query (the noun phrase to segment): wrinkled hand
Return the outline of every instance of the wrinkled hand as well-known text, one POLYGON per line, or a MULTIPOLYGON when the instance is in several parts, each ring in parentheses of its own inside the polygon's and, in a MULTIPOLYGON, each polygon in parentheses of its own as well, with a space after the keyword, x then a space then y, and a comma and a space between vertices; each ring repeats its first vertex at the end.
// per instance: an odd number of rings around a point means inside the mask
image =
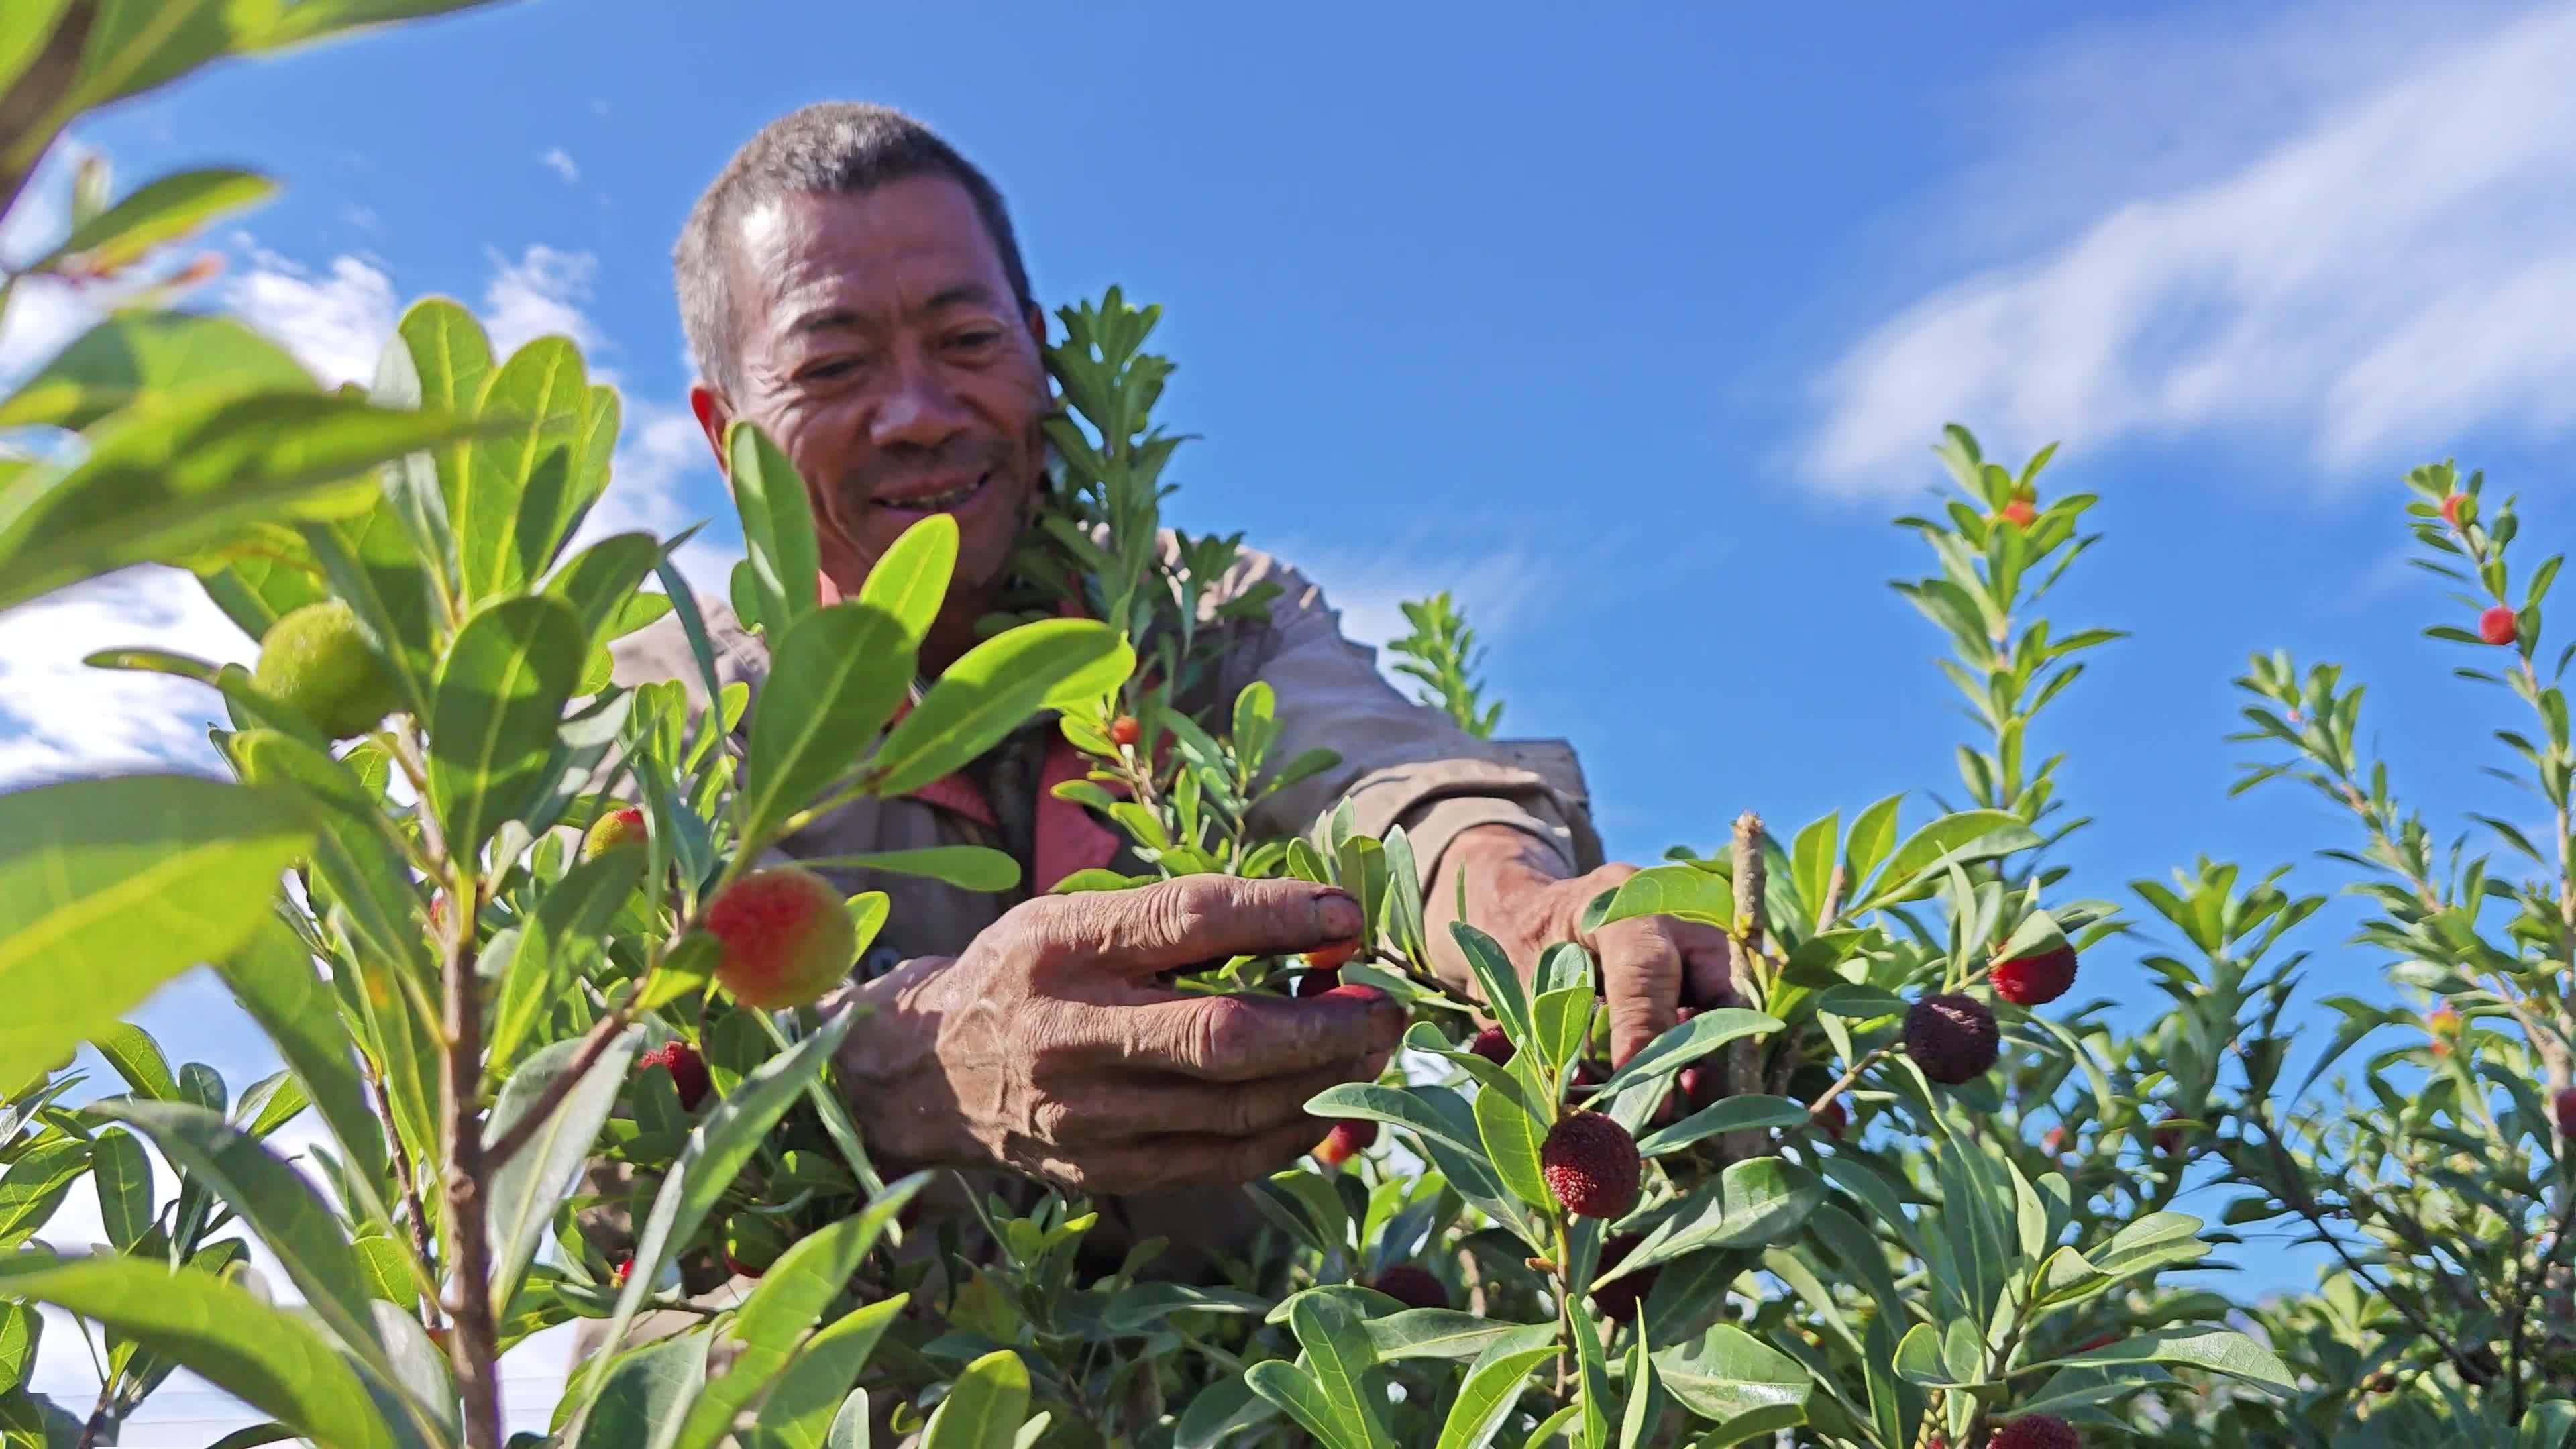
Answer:
MULTIPOLYGON (((1480 827, 1459 834, 1443 861, 1443 880, 1425 898, 1435 955, 1456 950, 1447 933, 1454 912, 1454 871, 1467 871, 1469 922, 1501 945, 1525 981, 1532 979, 1547 948, 1571 940, 1589 948, 1597 962, 1611 1026, 1614 1069, 1678 1021, 1678 1008, 1732 1005, 1730 947, 1724 933, 1711 926, 1661 916, 1621 921, 1587 934, 1578 927, 1591 901, 1639 873, 1635 865, 1613 864, 1567 879, 1556 856, 1532 836, 1508 827, 1480 827)), ((1468 973, 1462 956, 1455 969, 1468 973)))
POLYGON ((1159 987, 1156 974, 1250 953, 1297 953, 1358 936, 1363 921, 1349 894, 1293 880, 1248 880, 1209 874, 1123 891, 1041 897, 1014 908, 956 958, 922 958, 840 998, 875 1005, 877 1015, 856 1025, 840 1061, 857 1117, 886 1156, 911 1165, 1004 1165, 1071 1191, 1120 1195, 1187 1183, 1240 1184, 1281 1168, 1315 1145, 1330 1125, 1305 1113, 1303 1103, 1332 1084, 1374 1079, 1399 1043, 1405 1013, 1381 993, 1351 986, 1310 998, 1186 993, 1159 987))

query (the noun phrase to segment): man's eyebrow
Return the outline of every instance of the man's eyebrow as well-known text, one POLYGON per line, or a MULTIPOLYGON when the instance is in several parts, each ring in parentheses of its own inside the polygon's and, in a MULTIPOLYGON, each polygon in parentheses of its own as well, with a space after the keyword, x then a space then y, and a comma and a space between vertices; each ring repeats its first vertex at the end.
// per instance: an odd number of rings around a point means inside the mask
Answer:
MULTIPOLYGON (((789 331, 799 335, 828 330, 852 330, 862 325, 858 314, 847 307, 830 305, 800 314, 789 323, 789 331)), ((951 307, 964 305, 997 306, 997 294, 983 282, 964 282, 945 288, 931 296, 919 309, 923 312, 935 312, 951 307)))

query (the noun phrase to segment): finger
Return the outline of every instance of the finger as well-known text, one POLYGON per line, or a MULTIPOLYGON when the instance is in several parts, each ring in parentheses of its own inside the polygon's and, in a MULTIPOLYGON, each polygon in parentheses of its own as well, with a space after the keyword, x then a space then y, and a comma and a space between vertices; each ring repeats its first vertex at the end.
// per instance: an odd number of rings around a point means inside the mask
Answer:
POLYGON ((1685 961, 1671 921, 1659 917, 1618 923, 1599 932, 1598 943, 1611 1022, 1612 1065, 1615 1070, 1674 1023, 1685 961))
POLYGON ((1685 960, 1684 989, 1686 1003, 1702 1009, 1743 1005, 1734 992, 1732 948, 1724 932, 1705 924, 1684 922, 1677 925, 1676 936, 1685 960))
POLYGON ((1145 980, 1161 972, 1239 955, 1300 953, 1360 936, 1365 923, 1357 900, 1344 890, 1291 879, 1251 879, 1212 874, 1183 877, 1136 889, 1040 898, 1018 909, 1036 967, 1094 975, 1102 968, 1129 980, 1145 980))
POLYGON ((1085 1154, 1079 1168, 1066 1163, 1080 1191, 1127 1194, 1188 1185, 1241 1185, 1291 1165, 1320 1141, 1330 1125, 1310 1118, 1251 1138, 1236 1139, 1193 1133, 1172 1133, 1140 1140, 1129 1146, 1085 1154))
POLYGON ((1241 1083, 1302 1073, 1354 1058, 1383 1058, 1399 1044, 1405 1023, 1405 1011, 1383 992, 1348 984, 1312 997, 1291 999, 1264 994, 1188 995, 1140 1006, 1117 1008, 1117 1037, 1094 1042, 1095 1058, 1216 1082, 1241 1083))
POLYGON ((1305 1102, 1331 1087, 1348 1082, 1373 1080, 1384 1061, 1354 1057, 1301 1073, 1249 1083, 1218 1084, 1160 1073, 1093 1075, 1084 1092, 1044 1103, 1037 1111, 1037 1131, 1058 1145, 1120 1147, 1186 1127, 1192 1134, 1239 1140, 1274 1133, 1292 1124, 1308 1124, 1319 1138, 1328 1125, 1306 1113, 1305 1102))

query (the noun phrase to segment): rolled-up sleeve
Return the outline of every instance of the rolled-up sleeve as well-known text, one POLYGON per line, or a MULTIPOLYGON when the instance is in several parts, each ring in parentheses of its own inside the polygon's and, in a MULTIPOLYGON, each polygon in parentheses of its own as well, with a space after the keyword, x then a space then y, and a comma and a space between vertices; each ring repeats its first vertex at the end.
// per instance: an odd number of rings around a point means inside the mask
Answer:
POLYGON ((1459 833, 1481 825, 1505 825, 1544 841, 1572 875, 1601 864, 1600 844, 1590 821, 1579 767, 1571 748, 1558 741, 1486 741, 1469 734, 1440 711, 1410 701, 1378 669, 1376 651, 1345 638, 1338 615, 1312 582, 1278 560, 1247 550, 1230 583, 1242 589, 1273 581, 1282 589, 1269 605, 1269 633, 1255 676, 1273 689, 1279 736, 1269 756, 1274 768, 1313 748, 1329 749, 1340 758, 1333 768, 1277 792, 1254 808, 1252 822, 1256 836, 1320 835, 1341 801, 1351 801, 1356 829, 1373 837, 1402 826, 1426 886, 1459 833))

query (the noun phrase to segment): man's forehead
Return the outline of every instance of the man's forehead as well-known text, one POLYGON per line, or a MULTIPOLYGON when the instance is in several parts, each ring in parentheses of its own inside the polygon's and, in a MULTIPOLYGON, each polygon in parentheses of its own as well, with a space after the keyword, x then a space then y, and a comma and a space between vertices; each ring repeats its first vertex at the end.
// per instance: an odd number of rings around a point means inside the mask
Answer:
POLYGON ((968 300, 999 304, 1008 287, 981 218, 963 188, 945 177, 909 177, 855 194, 790 192, 750 209, 741 221, 736 258, 749 300, 771 326, 793 326, 809 314, 915 310, 968 300))

